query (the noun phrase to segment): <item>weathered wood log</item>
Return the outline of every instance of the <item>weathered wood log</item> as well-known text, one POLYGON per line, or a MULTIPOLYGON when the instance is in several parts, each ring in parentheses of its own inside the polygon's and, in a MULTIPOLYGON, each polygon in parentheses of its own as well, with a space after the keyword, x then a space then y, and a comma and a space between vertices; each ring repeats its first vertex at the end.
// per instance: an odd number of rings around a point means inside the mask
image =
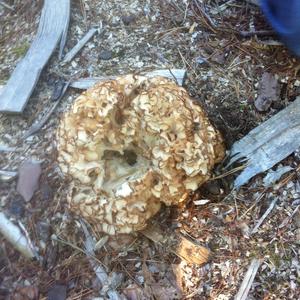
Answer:
POLYGON ((231 151, 231 158, 229 165, 235 162, 240 161, 247 162, 247 166, 236 179, 234 185, 237 188, 246 183, 254 176, 269 169, 292 153, 300 147, 300 96, 293 103, 251 131, 245 137, 233 144, 231 151))
POLYGON ((69 22, 70 0, 45 0, 45 2, 40 19, 38 31, 36 36, 24 58, 18 63, 7 83, 0 95, 0 112, 21 113, 33 91, 39 78, 40 74, 62 37, 66 35, 67 26, 69 22))

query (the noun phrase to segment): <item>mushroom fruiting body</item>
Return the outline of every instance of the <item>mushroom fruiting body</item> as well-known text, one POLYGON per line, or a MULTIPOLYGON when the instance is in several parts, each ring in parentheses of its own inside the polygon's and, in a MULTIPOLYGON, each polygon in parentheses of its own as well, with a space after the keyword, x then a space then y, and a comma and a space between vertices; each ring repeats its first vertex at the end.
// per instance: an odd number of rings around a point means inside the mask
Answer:
POLYGON ((224 157, 224 148, 220 134, 211 124, 200 106, 194 103, 185 90, 172 81, 163 77, 146 78, 142 76, 126 75, 113 80, 100 82, 85 92, 76 99, 70 110, 63 115, 57 134, 58 162, 62 172, 71 177, 72 182, 69 188, 68 199, 71 210, 84 218, 99 230, 110 234, 127 233, 144 228, 148 219, 157 213, 162 203, 169 205, 175 205, 186 199, 189 192, 194 191, 210 177, 210 172, 214 165, 224 157))

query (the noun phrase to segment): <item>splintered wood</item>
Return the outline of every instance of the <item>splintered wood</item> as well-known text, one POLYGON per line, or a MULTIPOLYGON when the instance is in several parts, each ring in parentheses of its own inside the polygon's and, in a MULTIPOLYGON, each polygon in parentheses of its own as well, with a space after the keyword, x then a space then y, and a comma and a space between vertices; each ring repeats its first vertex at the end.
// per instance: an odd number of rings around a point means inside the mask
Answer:
POLYGON ((162 231, 159 227, 155 226, 149 226, 140 232, 145 236, 154 242, 159 243, 169 248, 171 252, 172 252, 182 259, 188 263, 200 265, 207 263, 210 257, 210 251, 208 248, 198 245, 187 239, 183 236, 172 232, 164 233, 162 231))
POLYGON ((292 153, 300 147, 300 96, 293 103, 254 129, 247 135, 233 145, 230 153, 231 159, 229 165, 235 162, 242 161, 247 161, 247 166, 243 171, 236 179, 234 183, 235 187, 238 188, 249 181, 254 176, 269 169, 292 153))

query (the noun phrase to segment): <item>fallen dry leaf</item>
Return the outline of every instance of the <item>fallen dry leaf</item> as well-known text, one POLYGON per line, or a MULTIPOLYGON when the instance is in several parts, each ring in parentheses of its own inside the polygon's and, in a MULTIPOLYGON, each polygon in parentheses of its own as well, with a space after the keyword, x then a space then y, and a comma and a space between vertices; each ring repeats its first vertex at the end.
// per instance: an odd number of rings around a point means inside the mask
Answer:
POLYGON ((278 82, 277 78, 273 74, 266 72, 262 74, 262 76, 259 87, 258 96, 256 100, 255 101, 255 106, 258 111, 264 111, 268 110, 273 102, 278 100, 278 91, 279 91, 278 87, 278 82))
POLYGON ((19 169, 19 174, 17 186, 17 190, 22 197, 23 197, 26 202, 30 201, 34 193, 38 188, 39 184, 39 180, 41 173, 41 166, 40 162, 31 160, 28 160, 23 163, 22 164, 19 169))

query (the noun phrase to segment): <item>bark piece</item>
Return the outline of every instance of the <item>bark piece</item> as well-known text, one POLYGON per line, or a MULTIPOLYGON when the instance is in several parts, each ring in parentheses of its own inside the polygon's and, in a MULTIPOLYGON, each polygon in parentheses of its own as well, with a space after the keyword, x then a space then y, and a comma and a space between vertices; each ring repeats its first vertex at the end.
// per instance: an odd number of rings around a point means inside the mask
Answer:
POLYGON ((273 102, 278 101, 279 95, 279 89, 278 82, 277 78, 273 74, 265 72, 262 76, 260 83, 260 85, 257 99, 255 101, 255 106, 259 112, 267 111, 269 109, 273 102))

